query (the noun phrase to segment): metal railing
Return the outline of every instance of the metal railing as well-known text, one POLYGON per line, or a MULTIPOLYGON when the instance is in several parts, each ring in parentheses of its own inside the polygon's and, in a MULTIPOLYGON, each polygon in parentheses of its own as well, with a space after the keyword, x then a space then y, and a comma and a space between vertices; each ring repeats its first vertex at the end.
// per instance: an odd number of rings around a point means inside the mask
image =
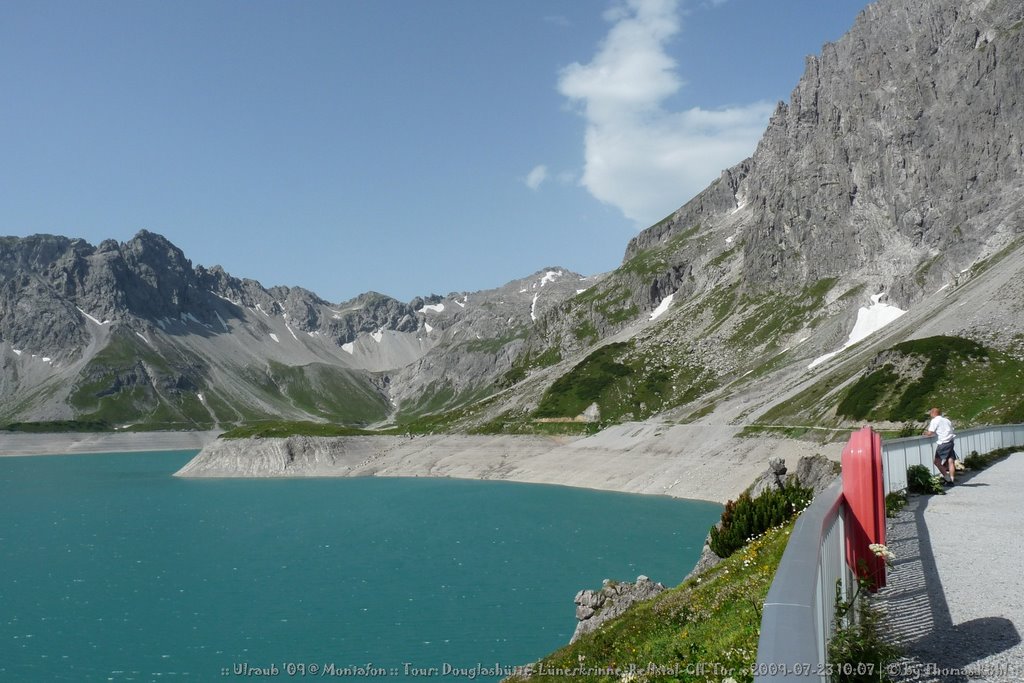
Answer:
MULTIPOLYGON (((906 471, 911 465, 925 465, 935 474, 939 473, 933 463, 935 444, 935 437, 909 437, 883 441, 883 473, 885 493, 902 490, 907 487, 906 471)), ((1024 446, 1024 424, 1013 424, 972 428, 957 432, 955 443, 956 452, 961 459, 973 452, 986 453, 997 449, 1015 446, 1024 446)))
POLYGON ((841 584, 844 597, 849 597, 853 580, 845 561, 845 542, 844 503, 841 478, 837 478, 801 515, 794 527, 764 605, 754 680, 762 683, 788 681, 827 681, 825 664, 827 643, 833 632, 837 581, 841 584))

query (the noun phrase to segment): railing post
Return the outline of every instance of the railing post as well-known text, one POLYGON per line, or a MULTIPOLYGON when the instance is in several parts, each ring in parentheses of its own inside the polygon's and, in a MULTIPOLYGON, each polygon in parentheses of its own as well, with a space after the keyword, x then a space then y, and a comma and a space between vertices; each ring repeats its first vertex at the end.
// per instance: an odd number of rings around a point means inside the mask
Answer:
POLYGON ((843 493, 846 503, 846 547, 847 563, 856 576, 868 580, 871 590, 875 591, 886 585, 885 561, 870 550, 870 544, 884 544, 886 537, 881 437, 869 427, 865 427, 851 435, 850 439, 842 454, 843 493))

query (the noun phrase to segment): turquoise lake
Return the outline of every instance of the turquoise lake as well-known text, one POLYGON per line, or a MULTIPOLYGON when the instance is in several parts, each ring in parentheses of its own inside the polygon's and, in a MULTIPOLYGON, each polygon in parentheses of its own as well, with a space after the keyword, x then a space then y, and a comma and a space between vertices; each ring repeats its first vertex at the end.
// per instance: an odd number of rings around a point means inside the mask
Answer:
POLYGON ((573 598, 578 589, 599 587, 603 578, 633 580, 640 573, 675 586, 694 565, 709 527, 719 518, 721 505, 542 485, 437 479, 188 480, 170 476, 196 453, 177 452, 0 458, 0 681, 146 681, 231 679, 236 666, 277 667, 284 679, 287 665, 343 668, 372 665, 393 677, 404 677, 406 665, 419 668, 516 666, 530 662, 567 643, 575 626, 573 598))

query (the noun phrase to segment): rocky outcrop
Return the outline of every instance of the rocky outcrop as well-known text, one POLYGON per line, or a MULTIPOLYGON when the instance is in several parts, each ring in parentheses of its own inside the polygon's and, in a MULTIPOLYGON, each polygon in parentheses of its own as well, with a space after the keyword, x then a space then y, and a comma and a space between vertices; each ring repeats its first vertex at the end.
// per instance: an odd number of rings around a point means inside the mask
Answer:
POLYGON ((800 458, 795 469, 790 473, 783 458, 770 458, 768 467, 751 485, 748 490, 751 497, 755 498, 768 490, 780 488, 791 481, 797 481, 803 486, 812 490, 815 495, 826 489, 835 479, 839 472, 838 464, 823 455, 818 454, 813 456, 805 456, 800 458))
POLYGON ((798 461, 795 471, 790 475, 802 485, 811 489, 815 496, 828 488, 839 474, 840 470, 839 464, 820 454, 801 458, 798 461))
MULTIPOLYGON (((575 597, 577 626, 570 642, 574 642, 584 634, 594 630, 607 621, 622 614, 635 603, 652 598, 666 589, 661 583, 652 583, 648 577, 642 575, 637 578, 636 583, 619 583, 606 579, 599 590, 580 590, 575 597)), ((774 457, 769 460, 769 466, 747 489, 753 498, 768 490, 784 486, 789 478, 796 478, 803 485, 812 489, 816 495, 825 489, 833 482, 839 471, 838 464, 822 455, 800 457, 795 472, 789 473, 783 458, 774 457)), ((696 564, 683 581, 697 577, 723 560, 709 547, 710 534, 703 547, 701 555, 696 564)))
POLYGON ((785 485, 788 468, 786 467, 784 458, 770 458, 768 469, 753 483, 749 489, 749 493, 752 499, 759 496, 764 492, 768 490, 781 488, 785 485))
POLYGON ((654 597, 666 589, 663 584, 651 581, 647 576, 639 575, 634 583, 625 582, 621 583, 605 579, 600 590, 580 590, 575 597, 577 625, 570 642, 574 642, 583 635, 597 629, 601 624, 622 614, 634 604, 654 597))

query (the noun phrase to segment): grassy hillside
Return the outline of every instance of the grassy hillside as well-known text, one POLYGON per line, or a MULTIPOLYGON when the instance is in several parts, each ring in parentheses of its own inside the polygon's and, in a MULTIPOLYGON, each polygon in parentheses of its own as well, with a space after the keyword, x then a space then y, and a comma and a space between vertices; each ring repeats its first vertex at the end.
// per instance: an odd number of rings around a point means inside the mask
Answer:
POLYGON ((730 676, 739 683, 752 680, 750 672, 756 657, 762 605, 786 545, 793 522, 767 532, 700 576, 666 591, 649 601, 636 604, 619 617, 542 659, 534 665, 534 672, 542 674, 546 681, 640 681, 646 680, 721 681, 730 676), (651 668, 661 668, 661 673, 650 673, 651 668))
POLYGON ((922 422, 930 406, 939 406, 960 425, 1024 422, 1024 399, 1019 392, 1024 383, 1024 360, 1013 354, 984 346, 974 341, 958 337, 938 336, 900 343, 881 352, 863 369, 839 367, 793 398, 774 407, 763 416, 762 422, 783 425, 849 426, 863 422, 922 422))
POLYGON ((838 415, 855 420, 886 421, 920 421, 931 406, 942 406, 945 412, 969 423, 996 423, 1024 421, 1024 397, 1019 392, 1024 383, 1024 362, 1007 354, 963 338, 940 336, 900 343, 876 357, 872 364, 873 370, 866 373, 844 393, 837 407, 838 415))
POLYGON ((323 363, 289 366, 272 361, 262 366, 234 367, 228 374, 246 390, 224 385, 213 378, 217 376, 205 359, 174 345, 151 344, 129 333, 113 334, 109 343, 88 362, 68 399, 78 421, 114 425, 131 425, 133 429, 208 429, 213 427, 260 423, 269 420, 306 417, 347 425, 360 425, 385 419, 391 409, 387 400, 371 383, 364 373, 323 363))
POLYGON ((597 403, 600 409, 602 421, 618 422, 624 419, 643 419, 653 414, 696 398, 714 386, 714 379, 698 363, 676 364, 658 360, 640 350, 634 341, 609 344, 597 349, 559 378, 547 389, 534 414, 537 418, 572 417, 581 414, 591 403, 597 403))

